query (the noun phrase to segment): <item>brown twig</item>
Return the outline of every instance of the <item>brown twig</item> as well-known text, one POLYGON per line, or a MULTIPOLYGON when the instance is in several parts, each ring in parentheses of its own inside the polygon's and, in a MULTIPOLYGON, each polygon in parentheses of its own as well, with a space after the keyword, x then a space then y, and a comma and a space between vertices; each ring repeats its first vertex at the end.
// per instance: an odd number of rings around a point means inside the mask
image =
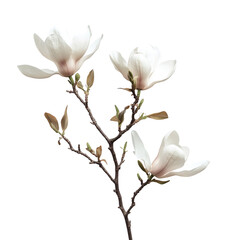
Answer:
POLYGON ((84 106, 90 116, 91 122, 97 129, 107 142, 109 146, 108 148, 112 156, 113 161, 115 166, 115 174, 114 179, 111 175, 104 167, 99 159, 96 161, 92 160, 88 155, 82 152, 78 144, 78 150, 74 149, 70 141, 66 137, 62 136, 64 140, 68 143, 69 149, 85 157, 89 160, 91 164, 98 164, 107 175, 114 184, 115 188, 114 191, 117 195, 118 201, 119 206, 118 207, 121 211, 123 215, 125 222, 128 234, 129 240, 132 240, 131 223, 128 216, 129 216, 131 210, 135 205, 135 198, 140 191, 148 184, 151 182, 148 180, 144 183, 141 186, 138 190, 134 192, 132 199, 132 203, 127 211, 125 210, 120 190, 119 181, 119 172, 124 160, 126 152, 126 149, 123 150, 122 157, 119 163, 114 149, 114 143, 136 123, 139 121, 134 118, 139 109, 137 105, 139 101, 140 90, 137 95, 134 88, 132 86, 132 94, 134 98, 134 102, 132 103, 131 108, 132 114, 130 123, 126 126, 124 130, 121 130, 121 127, 118 128, 118 134, 114 138, 110 138, 106 135, 97 122, 93 115, 88 103, 88 98, 89 92, 84 91, 85 95, 85 100, 82 99, 79 94, 77 88, 76 90, 76 85, 72 85, 72 91, 66 91, 74 94, 84 106))

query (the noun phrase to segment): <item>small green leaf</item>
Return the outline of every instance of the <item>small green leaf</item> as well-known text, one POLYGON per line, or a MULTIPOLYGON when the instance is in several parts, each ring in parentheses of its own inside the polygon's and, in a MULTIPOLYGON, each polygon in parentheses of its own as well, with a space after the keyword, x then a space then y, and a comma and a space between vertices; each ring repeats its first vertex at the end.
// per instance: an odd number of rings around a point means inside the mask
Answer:
POLYGON ((150 182, 155 182, 162 185, 167 183, 171 180, 163 181, 154 179, 150 182))
POLYGON ((125 142, 124 146, 123 151, 126 152, 127 142, 125 142))
POLYGON ((118 107, 115 105, 116 115, 118 118, 119 111, 118 107))
POLYGON ((114 121, 118 122, 118 119, 116 115, 114 116, 110 119, 110 121, 114 121))
POLYGON ((138 180, 141 182, 143 181, 139 173, 137 173, 138 180))
POLYGON ((152 119, 159 120, 165 119, 169 117, 168 116, 166 112, 164 111, 162 111, 162 112, 150 114, 151 115, 147 115, 147 117, 152 119))

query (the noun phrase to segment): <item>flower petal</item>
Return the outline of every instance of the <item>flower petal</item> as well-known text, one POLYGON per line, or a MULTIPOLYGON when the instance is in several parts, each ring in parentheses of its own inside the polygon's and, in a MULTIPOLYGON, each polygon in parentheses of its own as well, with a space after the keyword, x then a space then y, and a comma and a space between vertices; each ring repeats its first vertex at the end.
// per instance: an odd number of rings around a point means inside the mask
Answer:
POLYGON ((197 174, 204 170, 208 165, 209 163, 209 161, 206 161, 204 162, 200 165, 199 166, 194 168, 190 170, 185 170, 178 172, 170 172, 163 176, 162 178, 164 178, 172 176, 176 176, 189 177, 197 174))
POLYGON ((128 72, 129 72, 127 64, 125 60, 119 52, 112 52, 114 53, 110 54, 110 58, 116 70, 117 70, 122 74, 124 78, 128 80, 128 72))
POLYGON ((80 58, 84 55, 88 48, 90 40, 91 35, 91 31, 89 26, 86 30, 87 31, 82 32, 77 35, 73 37, 71 46, 72 50, 73 57, 76 62, 80 60, 80 58))
POLYGON ((154 69, 155 69, 159 63, 160 57, 160 53, 158 48, 157 47, 149 46, 150 45, 143 47, 139 47, 135 49, 135 53, 139 53, 143 54, 146 59, 148 59, 148 61, 151 65, 153 70, 154 69))
POLYGON ((58 72, 55 72, 51 70, 45 69, 39 69, 35 67, 28 65, 19 65, 18 68, 22 73, 23 74, 26 76, 39 79, 43 78, 47 78, 55 74, 58 74, 58 72))
POLYGON ((165 135, 163 140, 166 146, 167 145, 172 144, 179 145, 179 136, 177 132, 175 131, 171 131, 173 132, 170 132, 165 135))
POLYGON ((149 86, 145 89, 148 89, 155 85, 155 84, 166 80, 170 78, 173 74, 175 72, 176 62, 175 60, 171 60, 164 62, 160 64, 158 68, 157 67, 151 77, 153 79, 160 79, 156 81, 155 81, 148 85, 149 86))
POLYGON ((180 146, 173 145, 169 145, 165 147, 161 156, 160 156, 165 165, 162 169, 162 170, 154 174, 155 176, 159 178, 166 174, 167 173, 173 170, 183 167, 183 166, 185 163, 185 158, 186 160, 185 153, 180 146))
POLYGON ((44 41, 36 34, 34 34, 34 40, 37 48, 41 54, 45 57, 50 60, 52 60, 50 56, 47 48, 44 41))
POLYGON ((152 73, 152 69, 151 64, 148 60, 144 55, 140 53, 136 53, 136 48, 131 54, 129 58, 128 65, 129 70, 131 71, 134 77, 138 76, 137 81, 136 88, 139 89, 144 90, 148 88, 148 80, 152 73))
POLYGON ((164 152, 166 147, 171 144, 172 145, 177 145, 178 147, 179 141, 179 137, 177 132, 175 131, 173 131, 166 134, 163 139, 157 156, 153 162, 152 165, 151 173, 156 176, 157 175, 161 175, 163 170, 166 166, 168 162, 169 159, 167 158, 165 153, 164 152))
POLYGON ((103 37, 103 35, 100 35, 102 36, 90 45, 90 46, 83 57, 78 61, 77 66, 77 70, 75 71, 79 70, 83 63, 95 53, 98 49, 100 45, 100 43, 103 37))
POLYGON ((136 131, 132 131, 132 140, 135 151, 136 152, 134 152, 137 157, 138 158, 143 161, 147 170, 150 171, 151 169, 151 162, 148 153, 145 148, 142 141, 141 140, 137 132, 136 131))
POLYGON ((49 55, 49 57, 54 63, 59 64, 63 62, 65 62, 70 58, 72 51, 72 50, 68 45, 63 39, 57 31, 56 31, 48 37, 45 42, 45 45, 48 51, 49 55))

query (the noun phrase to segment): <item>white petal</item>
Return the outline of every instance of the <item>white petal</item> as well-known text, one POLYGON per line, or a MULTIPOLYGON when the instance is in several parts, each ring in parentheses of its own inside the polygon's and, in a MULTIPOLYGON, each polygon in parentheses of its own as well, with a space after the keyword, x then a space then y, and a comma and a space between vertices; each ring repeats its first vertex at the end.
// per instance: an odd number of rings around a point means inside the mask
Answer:
POLYGON ((98 49, 100 45, 100 43, 103 37, 103 34, 102 36, 90 45, 90 46, 83 57, 78 61, 77 66, 77 70, 80 69, 80 68, 84 62, 94 54, 98 49))
POLYGON ((172 131, 172 132, 167 133, 164 138, 163 141, 164 141, 166 145, 172 144, 179 145, 179 136, 177 132, 176 131, 172 131))
POLYGON ((144 47, 140 47, 136 49, 135 48, 135 52, 142 53, 151 65, 153 70, 154 69, 155 69, 159 63, 160 57, 160 53, 158 48, 156 47, 150 46, 146 46, 144 47))
POLYGON ((34 39, 36 46, 41 54, 45 57, 50 60, 52 60, 50 56, 47 48, 44 41, 36 34, 34 34, 34 39))
POLYGON ((116 70, 117 70, 122 74, 124 78, 128 80, 128 72, 129 72, 127 64, 125 60, 119 52, 112 52, 114 53, 110 54, 110 58, 116 70))
POLYGON ((199 166, 194 168, 190 170, 185 170, 177 172, 172 172, 168 173, 162 177, 164 178, 172 176, 176 176, 189 177, 197 174, 204 170, 208 165, 209 163, 209 161, 206 161, 200 165, 199 166))
POLYGON ((161 156, 162 160, 162 162, 164 162, 166 163, 162 170, 156 174, 155 175, 155 176, 160 177, 173 170, 181 168, 185 163, 185 153, 182 149, 181 147, 174 145, 169 145, 165 147, 161 156))
POLYGON ((84 55, 88 48, 90 40, 91 34, 90 28, 89 27, 85 30, 87 31, 82 32, 77 35, 73 37, 71 46, 72 50, 73 57, 76 62, 80 60, 80 58, 84 55))
POLYGON ((155 85, 155 84, 166 80, 170 78, 173 74, 175 72, 176 62, 175 60, 170 60, 165 62, 164 62, 159 65, 155 70, 151 77, 153 79, 158 79, 158 80, 151 83, 146 89, 148 89, 155 85))
POLYGON ((19 69, 24 75, 29 77, 41 79, 42 78, 47 78, 55 74, 58 74, 58 72, 55 72, 51 70, 45 69, 39 69, 35 67, 28 65, 19 65, 18 67, 19 69))
POLYGON ((181 147, 185 154, 185 161, 186 161, 189 155, 189 151, 190 151, 188 147, 184 146, 181 146, 181 147))
POLYGON ((70 58, 72 51, 72 50, 68 45, 63 39, 57 31, 56 31, 48 37, 45 42, 45 45, 49 53, 49 56, 51 60, 55 63, 59 64, 63 62, 65 62, 70 58))
POLYGON ((134 152, 137 157, 138 158, 143 161, 147 170, 150 171, 151 169, 151 162, 148 153, 145 148, 142 141, 141 140, 137 132, 136 131, 132 131, 132 140, 135 151, 136 152, 134 152))
POLYGON ((152 73, 152 69, 151 64, 148 60, 144 55, 140 53, 136 53, 133 51, 129 58, 128 65, 129 70, 131 71, 134 77, 136 76, 138 77, 137 80, 136 88, 139 89, 143 90, 147 88, 148 84, 149 77, 150 77, 152 73))

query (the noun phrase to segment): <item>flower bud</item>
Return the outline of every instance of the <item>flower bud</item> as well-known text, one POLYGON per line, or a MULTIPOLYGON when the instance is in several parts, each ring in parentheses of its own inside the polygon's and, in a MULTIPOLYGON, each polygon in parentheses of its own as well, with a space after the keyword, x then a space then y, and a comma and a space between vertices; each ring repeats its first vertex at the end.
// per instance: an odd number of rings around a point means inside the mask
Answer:
POLYGON ((77 73, 75 75, 75 82, 77 83, 80 79, 80 75, 81 74, 77 73))
POLYGON ((45 113, 44 115, 49 123, 50 127, 56 132, 60 131, 59 130, 59 125, 57 120, 55 116, 54 116, 49 113, 45 113))

